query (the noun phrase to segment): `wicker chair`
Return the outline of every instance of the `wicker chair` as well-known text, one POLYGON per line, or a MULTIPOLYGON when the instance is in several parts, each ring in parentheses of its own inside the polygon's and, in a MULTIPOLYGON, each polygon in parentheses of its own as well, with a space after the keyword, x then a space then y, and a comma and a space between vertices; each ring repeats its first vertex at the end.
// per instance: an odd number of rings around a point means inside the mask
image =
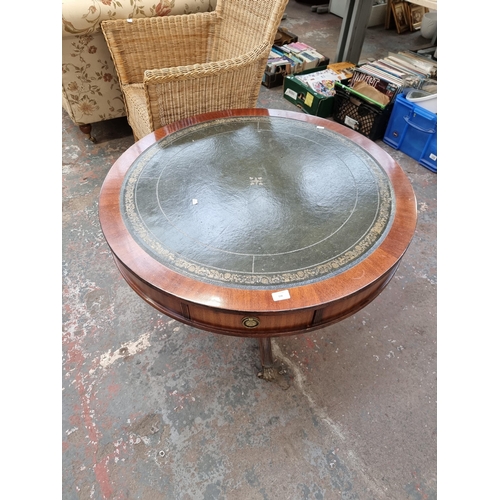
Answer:
POLYGON ((218 0, 215 11, 193 14, 123 20, 104 20, 101 27, 114 62, 125 101, 128 119, 136 140, 169 123, 201 113, 231 109, 256 107, 257 100, 268 56, 288 0, 218 0))

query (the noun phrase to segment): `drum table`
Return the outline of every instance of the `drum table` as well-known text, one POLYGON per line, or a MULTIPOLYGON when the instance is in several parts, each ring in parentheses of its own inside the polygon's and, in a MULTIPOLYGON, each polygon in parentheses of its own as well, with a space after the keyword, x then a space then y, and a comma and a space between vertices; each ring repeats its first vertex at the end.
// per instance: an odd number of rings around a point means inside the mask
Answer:
POLYGON ((417 217, 415 196, 411 184, 398 164, 375 143, 354 131, 331 121, 297 112, 261 109, 247 109, 203 114, 162 128, 140 140, 125 152, 111 168, 102 187, 99 203, 99 214, 102 230, 121 274, 135 292, 159 311, 186 324, 215 333, 259 339, 263 378, 272 379, 275 373, 271 344, 271 337, 308 332, 341 320, 363 308, 381 292, 393 276, 414 234, 417 217))

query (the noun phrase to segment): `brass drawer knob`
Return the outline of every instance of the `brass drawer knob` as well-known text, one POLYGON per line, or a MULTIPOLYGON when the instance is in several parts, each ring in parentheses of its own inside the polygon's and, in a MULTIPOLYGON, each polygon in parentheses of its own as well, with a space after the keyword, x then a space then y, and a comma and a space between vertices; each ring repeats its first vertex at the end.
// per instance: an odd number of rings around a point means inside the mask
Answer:
POLYGON ((241 321, 243 325, 247 328, 254 328, 258 326, 260 322, 258 318, 254 317, 244 317, 241 321))

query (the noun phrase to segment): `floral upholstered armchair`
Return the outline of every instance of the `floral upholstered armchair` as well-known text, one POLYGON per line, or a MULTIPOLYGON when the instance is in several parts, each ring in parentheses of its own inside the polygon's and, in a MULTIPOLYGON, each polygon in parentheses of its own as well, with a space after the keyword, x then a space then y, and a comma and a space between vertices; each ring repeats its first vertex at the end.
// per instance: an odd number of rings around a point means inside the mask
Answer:
POLYGON ((100 27, 101 21, 105 19, 123 19, 137 17, 152 17, 213 11, 218 0, 62 0, 62 104, 72 120, 94 142, 91 131, 92 124, 101 121, 126 116, 126 112, 122 94, 112 59, 100 27))

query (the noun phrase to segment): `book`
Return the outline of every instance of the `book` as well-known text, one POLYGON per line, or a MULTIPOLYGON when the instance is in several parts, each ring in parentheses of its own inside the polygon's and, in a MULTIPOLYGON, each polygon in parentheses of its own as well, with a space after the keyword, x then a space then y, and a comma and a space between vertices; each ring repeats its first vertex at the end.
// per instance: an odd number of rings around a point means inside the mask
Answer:
POLYGON ((340 82, 336 82, 335 85, 335 89, 339 88, 347 93, 347 94, 361 98, 374 105, 381 109, 385 109, 385 105, 383 105, 379 102, 371 98, 360 93, 351 87, 345 85, 340 82))
POLYGON ((320 66, 325 62, 327 58, 316 50, 312 48, 308 49, 305 52, 312 55, 318 59, 318 66, 320 66))
POLYGON ((398 52, 398 56, 399 55, 404 58, 418 68, 427 72, 431 78, 437 77, 437 62, 432 60, 417 53, 407 50, 398 52))
POLYGON ((389 76, 386 77, 381 74, 369 69, 364 69, 365 64, 355 69, 349 85, 352 87, 359 82, 363 82, 371 86, 388 97, 391 102, 402 89, 403 81, 398 82, 390 80, 389 76))
POLYGON ((331 63, 326 67, 329 69, 336 72, 339 76, 341 80, 346 80, 351 78, 353 72, 356 67, 356 65, 352 63, 348 62, 339 62, 335 63, 331 63))
POLYGON ((291 74, 291 66, 290 62, 283 59, 279 59, 268 63, 266 67, 266 71, 271 74, 291 74))
POLYGON ((427 78, 431 76, 429 70, 422 68, 420 68, 404 57, 400 54, 395 54, 389 53, 388 60, 392 61, 408 71, 421 76, 423 78, 427 78))
POLYGON ((296 41, 298 42, 293 42, 287 45, 292 50, 297 52, 301 52, 310 49, 312 49, 312 47, 302 42, 296 41))
POLYGON ((335 95, 335 82, 340 80, 338 73, 329 69, 325 69, 303 75, 296 75, 296 78, 316 92, 326 96, 331 96, 335 95))
POLYGON ((303 60, 299 58, 293 53, 286 50, 283 50, 283 55, 282 57, 289 61, 291 65, 291 73, 295 73, 303 71, 303 60))
POLYGON ((319 62, 318 58, 313 54, 305 50, 298 53, 297 52, 297 57, 298 57, 304 61, 304 65, 303 66, 304 70, 310 69, 314 68, 318 66, 319 62))
POLYGON ((299 42, 294 42, 289 44, 284 44, 279 46, 273 45, 269 54, 266 68, 266 72, 271 74, 280 73, 293 74, 302 72, 302 71, 315 68, 327 62, 327 58, 305 43, 299 42))
POLYGON ((367 73, 369 73, 375 76, 381 77, 381 78, 397 85, 401 85, 403 82, 403 78, 392 74, 392 73, 378 67, 371 63, 370 63, 360 66, 360 69, 367 73))
MULTIPOLYGON (((419 82, 426 78, 425 75, 399 63, 399 61, 386 58, 382 60, 387 64, 392 66, 406 73, 405 79, 419 82)), ((406 86, 414 86, 409 84, 406 86)))
POLYGON ((272 74, 280 73, 291 74, 302 71, 302 66, 303 62, 290 54, 289 52, 281 50, 281 47, 277 47, 273 46, 268 57, 266 68, 265 72, 272 74))
POLYGON ((391 99, 389 97, 363 81, 358 81, 351 87, 356 91, 368 98, 372 99, 384 106, 390 103, 391 99))
POLYGON ((375 67, 393 76, 404 80, 404 78, 408 76, 407 72, 401 70, 395 66, 393 66, 381 60, 376 60, 378 61, 370 62, 371 66, 375 67))

